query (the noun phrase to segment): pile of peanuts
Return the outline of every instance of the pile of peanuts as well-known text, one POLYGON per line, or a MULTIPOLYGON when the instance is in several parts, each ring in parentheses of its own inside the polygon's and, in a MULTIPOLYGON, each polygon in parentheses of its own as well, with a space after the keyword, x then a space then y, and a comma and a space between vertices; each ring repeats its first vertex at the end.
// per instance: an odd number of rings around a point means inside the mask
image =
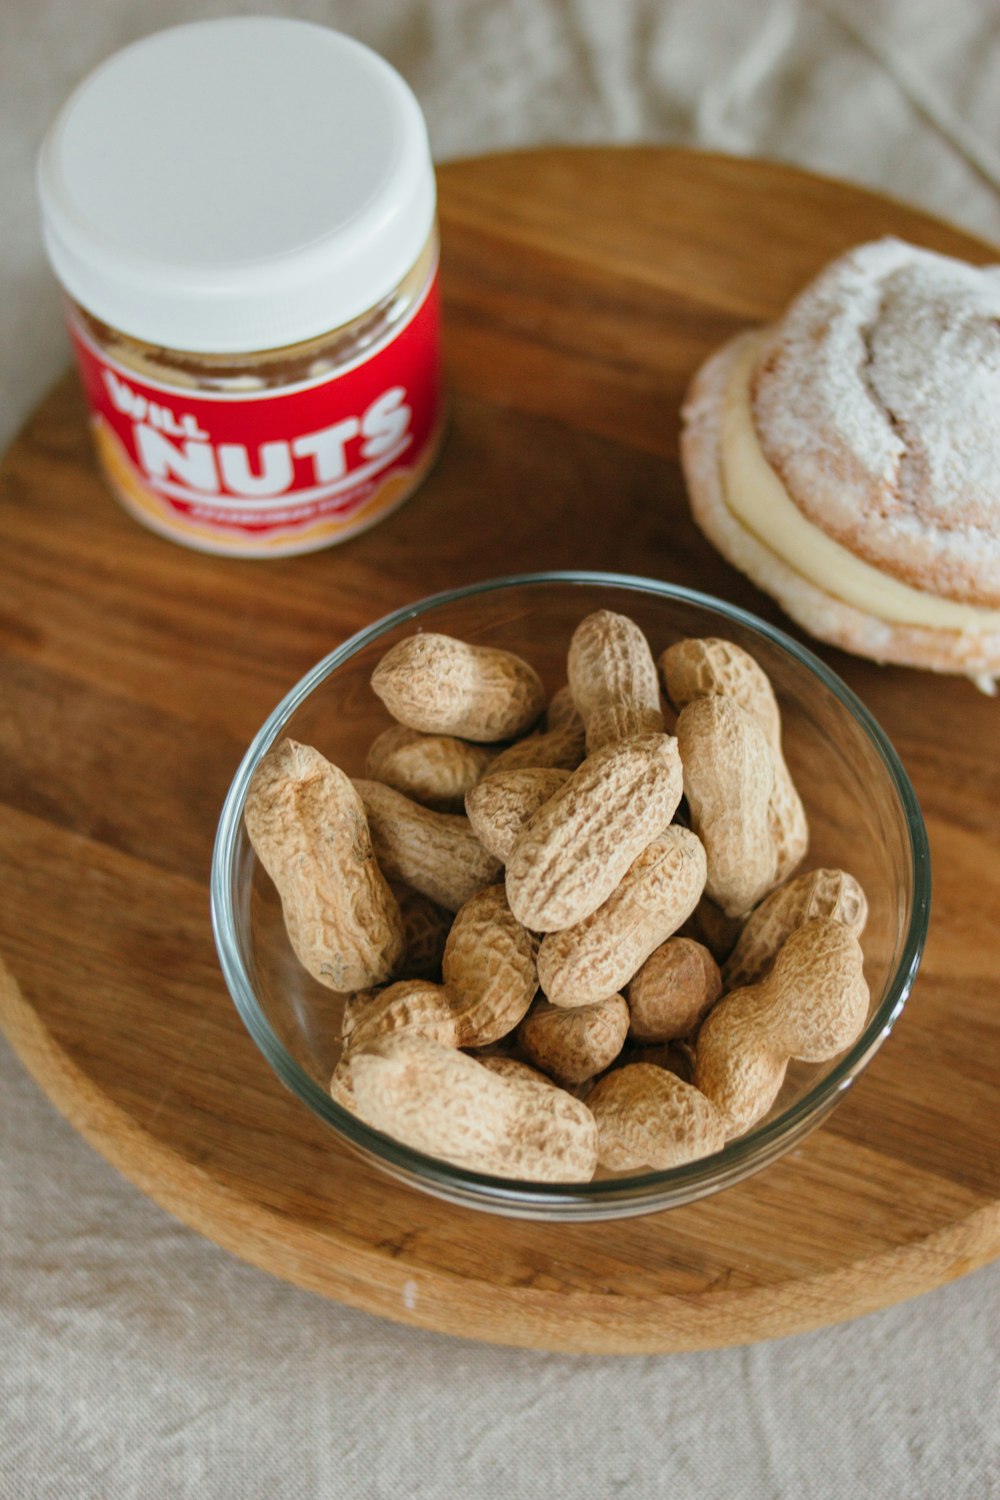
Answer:
POLYGON ((249 790, 244 820, 256 853, 279 893, 290 944, 310 975, 345 996, 342 1051, 330 1084, 332 1097, 371 1126, 423 1153, 470 1170, 533 1182, 583 1182, 595 1175, 665 1169, 709 1155, 765 1117, 777 1098, 789 1061, 827 1062, 858 1037, 870 1008, 859 938, 868 912, 864 892, 850 873, 823 868, 795 876, 809 846, 806 815, 782 753, 780 712, 769 679, 750 655, 724 639, 681 639, 654 659, 645 635, 629 617, 601 610, 582 619, 569 644, 566 685, 548 702, 538 673, 518 655, 433 633, 414 633, 386 652, 371 685, 395 721, 369 748, 365 778, 353 779, 314 749, 285 739, 263 761, 249 790), (660 682, 677 720, 667 733, 660 682))

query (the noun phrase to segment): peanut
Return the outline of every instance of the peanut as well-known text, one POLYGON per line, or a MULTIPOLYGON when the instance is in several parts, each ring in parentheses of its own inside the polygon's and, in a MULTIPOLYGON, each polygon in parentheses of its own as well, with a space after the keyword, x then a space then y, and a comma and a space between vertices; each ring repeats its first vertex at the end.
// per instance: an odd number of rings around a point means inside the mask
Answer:
POLYGON ((403 951, 403 923, 397 902, 378 868, 362 802, 347 776, 314 749, 285 738, 263 760, 248 791, 244 819, 251 842, 279 894, 288 938, 298 959, 317 981, 335 990, 354 990, 387 980, 403 951))
POLYGON ((639 627, 628 617, 602 609, 584 618, 573 633, 568 656, 568 677, 573 699, 585 725, 587 754, 615 741, 664 731, 656 667, 647 641, 639 627))
POLYGON ((511 913, 503 886, 491 886, 469 899, 457 914, 446 944, 442 965, 443 981, 455 997, 461 1046, 485 1046, 511 1033, 526 1012, 537 990, 536 942, 511 913))
MULTIPOLYGON (((486 1053, 475 1051, 472 1055, 492 1072, 509 1079, 521 1079, 537 1085, 541 1084, 551 1089, 563 1089, 575 1098, 584 1100, 592 1086, 592 1079, 579 1084, 559 1084, 535 1067, 526 1063, 512 1051, 491 1050, 486 1053)), ((516 1036, 505 1039, 503 1046, 516 1047, 516 1036)))
POLYGON ((771 745, 780 744, 781 724, 779 708, 768 677, 753 657, 732 642, 717 638, 686 638, 675 643, 660 654, 659 667, 667 696, 678 711, 699 698, 722 696, 734 700, 759 723, 771 745))
POLYGON ((396 724, 380 734, 370 747, 366 763, 366 778, 389 785, 414 800, 439 811, 462 812, 465 794, 481 778, 492 758, 492 751, 481 745, 475 745, 450 736, 425 734, 396 724))
POLYGON ((417 980, 400 982, 353 1000, 346 1006, 342 1024, 343 1050, 330 1080, 329 1091, 335 1101, 350 1112, 356 1112, 351 1071, 351 1059, 355 1051, 380 1037, 405 1033, 426 1036, 442 1045, 458 1047, 460 1030, 457 1009, 450 993, 441 986, 417 980))
POLYGON ((808 920, 824 916, 844 923, 855 936, 859 938, 867 920, 868 906, 864 891, 853 876, 841 870, 818 869, 799 876, 769 894, 749 916, 738 941, 723 969, 727 990, 755 984, 766 972, 791 932, 808 920))
POLYGON ((414 1034, 383 1037, 352 1055, 350 1067, 357 1113, 367 1124, 416 1150, 466 1169, 526 1181, 569 1182, 590 1180, 596 1164, 596 1125, 587 1107, 559 1088, 523 1077, 503 1077, 464 1053, 414 1034))
POLYGON ((515 654, 491 647, 470 645, 443 634, 426 632, 407 637, 389 650, 376 667, 370 684, 395 719, 407 727, 430 734, 449 735, 478 742, 490 742, 513 738, 525 732, 541 714, 545 703, 545 690, 535 670, 515 654))
POLYGON ((442 962, 445 984, 436 984, 424 980, 404 981, 354 999, 346 1006, 343 1022, 344 1051, 331 1079, 330 1093, 344 1108, 355 1109, 350 1062, 357 1051, 384 1036, 406 1033, 427 1037, 442 1045, 476 1047, 491 1045, 510 1035, 529 1007, 536 990, 535 940, 512 918, 502 886, 488 888, 470 899, 455 917, 442 962))
POLYGON ((717 963, 722 963, 732 951, 741 933, 743 924, 741 919, 729 917, 708 897, 704 896, 678 935, 691 938, 708 948, 717 963))
POLYGON ((779 1092, 790 1059, 817 1063, 831 1059, 858 1037, 867 1015, 870 994, 863 973, 863 956, 856 938, 843 923, 825 918, 809 920, 790 934, 766 977, 757 984, 730 992, 710 1011, 699 1032, 696 1047, 695 1084, 719 1108, 729 1136, 741 1134, 767 1113, 779 1092))
POLYGON ((434 980, 439 979, 444 948, 454 915, 421 893, 405 886, 394 889, 404 924, 404 954, 392 972, 395 979, 423 979, 434 980))
POLYGON ((555 694, 549 706, 544 730, 527 736, 499 753, 491 763, 490 774, 529 768, 557 768, 569 771, 576 769, 585 756, 585 732, 583 722, 573 702, 569 689, 564 687, 555 694))
POLYGON ((629 1006, 631 1035, 640 1041, 654 1042, 669 1041, 686 1036, 695 1029, 721 994, 722 980, 718 967, 708 949, 688 938, 672 937, 656 948, 630 981, 626 994, 629 1006))
POLYGON ((769 825, 776 856, 774 883, 779 883, 790 877, 806 855, 809 844, 809 829, 804 808, 780 748, 772 748, 775 765, 775 778, 768 809, 769 825))
POLYGON ((519 1080, 525 1083, 544 1086, 551 1089, 558 1087, 545 1073, 513 1056, 500 1053, 490 1053, 484 1055, 476 1054, 476 1060, 494 1074, 505 1079, 519 1080))
POLYGON ((662 1067, 637 1062, 612 1071, 589 1092, 586 1103, 597 1123, 599 1164, 613 1171, 663 1170, 708 1156, 722 1149, 725 1142, 723 1122, 713 1105, 701 1092, 662 1067))
POLYGON ((767 737, 775 762, 775 774, 769 808, 771 834, 776 852, 775 883, 785 880, 806 855, 809 835, 806 815, 782 752, 780 711, 768 676, 750 655, 731 642, 714 638, 681 640, 661 654, 660 668, 667 694, 679 711, 697 698, 724 695, 737 703, 757 721, 767 737))
POLYGON ((455 911, 477 891, 495 880, 500 872, 500 863, 482 847, 466 817, 435 812, 414 802, 392 788, 368 779, 357 779, 354 784, 364 804, 376 857, 387 877, 405 882, 447 910, 455 911))
POLYGON ((677 724, 677 736, 683 766, 684 786, 693 828, 705 846, 708 872, 705 891, 728 916, 740 916, 757 902, 773 883, 777 857, 769 826, 769 806, 774 777, 774 758, 759 724, 730 698, 713 697, 694 700, 681 711, 677 724))
POLYGON ((528 1059, 563 1084, 579 1084, 604 1071, 618 1056, 625 1042, 629 1023, 628 1005, 620 994, 612 994, 603 1000, 571 1009, 556 1007, 544 1001, 536 1002, 518 1027, 518 1038, 521 1048, 528 1059))
POLYGON ((465 801, 466 814, 473 829, 483 847, 505 864, 520 834, 534 815, 568 779, 570 772, 555 768, 526 767, 522 769, 492 771, 467 793, 465 801))
POLYGON ((545 713, 545 724, 547 732, 572 726, 578 731, 582 760, 584 743, 583 722, 568 684, 564 684, 553 695, 545 713))
POLYGON ((545 935, 538 956, 538 975, 543 991, 553 1006, 571 1007, 592 1003, 623 988, 652 952, 682 924, 698 901, 705 883, 706 855, 697 837, 687 829, 671 825, 644 849, 603 904, 576 925, 545 935))
POLYGON ((443 986, 421 980, 408 980, 397 982, 369 996, 351 1001, 345 1009, 342 1032, 348 1050, 357 1048, 376 1038, 406 1030, 428 1036, 444 1045, 458 1046, 460 1041, 460 1025, 458 1008, 451 994, 443 986))
POLYGON ((688 1041, 678 1039, 667 1043, 627 1043, 620 1060, 628 1065, 640 1063, 662 1067, 687 1083, 692 1082, 694 1067, 694 1049, 688 1041))
POLYGON ((329 1080, 328 1091, 335 1103, 350 1113, 356 1113, 356 1105, 350 1068, 350 1054, 346 1050, 338 1061, 329 1080))
POLYGON ((530 820, 508 858, 506 875, 508 895, 514 915, 532 931, 546 932, 568 927, 584 919, 607 899, 643 848, 667 827, 680 799, 682 780, 676 740, 664 735, 652 735, 609 745, 588 758, 530 820))

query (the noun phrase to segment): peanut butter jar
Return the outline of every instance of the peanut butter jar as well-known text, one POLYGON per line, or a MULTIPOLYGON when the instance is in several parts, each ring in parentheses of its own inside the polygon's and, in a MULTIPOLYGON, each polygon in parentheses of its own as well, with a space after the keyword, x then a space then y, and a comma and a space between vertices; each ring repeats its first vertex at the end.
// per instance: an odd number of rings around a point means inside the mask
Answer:
POLYGON ((376 523, 412 495, 434 461, 442 433, 435 179, 422 112, 407 85, 385 61, 358 43, 324 27, 288 19, 245 17, 197 22, 147 37, 104 62, 71 96, 47 133, 38 162, 45 247, 66 295, 68 325, 88 401, 99 462, 112 491, 134 517, 163 536, 201 550, 241 557, 273 557, 325 548, 376 523))

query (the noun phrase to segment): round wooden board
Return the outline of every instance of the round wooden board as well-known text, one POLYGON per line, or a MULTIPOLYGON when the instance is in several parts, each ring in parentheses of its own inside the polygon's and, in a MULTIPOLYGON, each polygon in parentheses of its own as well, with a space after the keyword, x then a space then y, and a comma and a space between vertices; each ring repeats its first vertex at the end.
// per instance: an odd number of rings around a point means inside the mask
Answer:
POLYGON ((773 605, 715 555, 689 520, 677 458, 678 404, 698 361, 737 328, 775 315, 821 264, 850 244, 890 232, 982 262, 990 249, 912 209, 785 167, 661 149, 544 151, 448 165, 440 172, 451 431, 439 466, 417 499, 361 539, 314 556, 253 564, 202 557, 142 531, 106 495, 94 471, 76 381, 69 376, 41 406, 5 459, 1 508, 5 582, 0 615, 0 954, 0 1013, 10 1039, 42 1087, 85 1137, 153 1198, 223 1246, 290 1281, 392 1318, 466 1336, 537 1347, 605 1352, 678 1350, 762 1339, 859 1314, 935 1286, 989 1259, 1000 1241, 995 1150, 996 975, 1000 970, 997 707, 966 682, 885 668, 819 648, 877 715, 900 750, 926 813, 934 859, 934 914, 922 974, 896 1033, 827 1123, 796 1151, 752 1180, 685 1209, 611 1224, 550 1226, 455 1209, 393 1183, 353 1156, 279 1084, 242 1028, 218 972, 208 921, 207 879, 216 816, 250 736, 290 685, 336 642, 382 613, 431 591, 505 572, 580 566, 646 574, 718 593, 789 627, 773 605))

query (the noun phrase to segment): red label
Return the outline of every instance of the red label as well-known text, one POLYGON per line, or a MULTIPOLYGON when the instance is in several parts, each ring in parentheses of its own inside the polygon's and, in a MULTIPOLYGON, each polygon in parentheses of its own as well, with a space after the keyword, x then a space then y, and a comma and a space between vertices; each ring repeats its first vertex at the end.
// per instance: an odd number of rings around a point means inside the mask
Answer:
POLYGON ((366 526, 406 499, 431 462, 439 434, 439 301, 436 271, 406 323, 372 351, 338 373, 276 390, 211 394, 143 379, 98 349, 74 321, 70 327, 104 468, 126 506, 155 529, 199 547, 242 554, 291 552, 326 545, 366 526))

